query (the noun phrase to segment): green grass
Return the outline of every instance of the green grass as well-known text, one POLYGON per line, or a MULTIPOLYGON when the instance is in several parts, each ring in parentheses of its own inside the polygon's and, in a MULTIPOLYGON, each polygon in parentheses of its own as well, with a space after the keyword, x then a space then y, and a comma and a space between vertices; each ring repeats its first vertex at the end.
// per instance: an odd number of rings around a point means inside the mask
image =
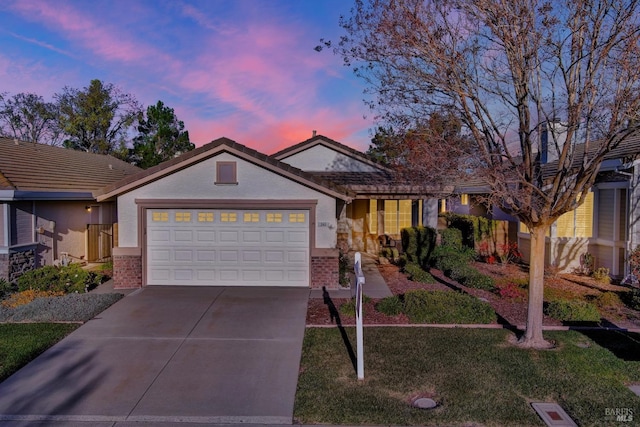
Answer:
POLYGON ((67 335, 79 326, 78 324, 27 323, 20 324, 0 324, 0 381, 5 379, 26 364, 67 335))
MULTIPOLYGON (((412 328, 365 328, 365 381, 358 381, 339 329, 311 328, 306 330, 294 415, 297 422, 308 424, 444 425, 459 426, 467 425, 510 426, 544 425, 529 404, 533 401, 558 402, 580 426, 607 426, 606 408, 631 408, 635 416, 640 410, 640 399, 626 387, 626 383, 640 381, 640 335, 609 332, 589 333, 590 338, 576 331, 546 333, 546 337, 558 343, 557 349, 540 351, 522 349, 508 343, 509 331, 499 330, 412 328), (431 395, 440 405, 429 411, 412 408, 408 403, 415 395, 431 395)), ((346 330, 350 343, 355 346, 355 334, 352 327, 346 330)))

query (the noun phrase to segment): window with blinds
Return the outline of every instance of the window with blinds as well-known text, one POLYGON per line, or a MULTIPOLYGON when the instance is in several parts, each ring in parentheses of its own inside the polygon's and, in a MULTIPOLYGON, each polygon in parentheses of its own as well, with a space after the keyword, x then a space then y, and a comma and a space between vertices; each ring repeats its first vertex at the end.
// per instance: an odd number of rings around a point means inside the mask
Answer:
POLYGON ((411 200, 384 200, 384 232, 387 234, 396 235, 400 234, 400 230, 403 228, 407 228, 412 226, 412 204, 411 200))
POLYGON ((378 235, 378 219, 377 204, 377 200, 373 199, 369 199, 369 209, 368 218, 369 230, 370 234, 378 235))

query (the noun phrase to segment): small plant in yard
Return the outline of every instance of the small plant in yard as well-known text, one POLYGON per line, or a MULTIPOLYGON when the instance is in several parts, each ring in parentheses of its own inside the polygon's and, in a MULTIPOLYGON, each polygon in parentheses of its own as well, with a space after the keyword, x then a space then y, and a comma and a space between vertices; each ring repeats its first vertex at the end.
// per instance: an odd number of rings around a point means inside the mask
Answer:
POLYGON ((12 294, 0 303, 4 307, 10 308, 14 308, 28 304, 35 300, 36 298, 51 297, 60 296, 64 295, 64 292, 58 291, 49 291, 51 290, 44 291, 36 289, 30 289, 12 294))
POLYGON ((0 299, 7 297, 9 295, 17 290, 17 287, 13 284, 4 279, 0 279, 0 299))
POLYGON ((621 298, 616 293, 612 292, 602 292, 595 300, 595 302, 598 307, 605 308, 619 307, 623 304, 621 298))
POLYGON ((631 290, 625 293, 623 297, 623 301, 624 301, 626 305, 632 309, 640 311, 640 289, 631 289, 631 290))
POLYGON ((593 255, 588 252, 586 252, 580 255, 580 266, 578 270, 578 273, 588 276, 592 274, 594 266, 594 259, 593 255))
POLYGON ((384 298, 377 303, 375 308, 379 312, 390 316, 394 316, 403 313, 404 305, 401 296, 397 295, 394 295, 389 297, 384 298))
POLYGON ((497 284, 494 292, 502 298, 508 299, 516 301, 522 301, 526 298, 527 294, 527 290, 528 284, 525 279, 520 280, 514 279, 510 279, 512 280, 503 281, 497 284))
POLYGON ((604 267, 601 267, 593 271, 592 276, 597 282, 605 284, 610 284, 611 282, 610 271, 609 269, 604 267))
POLYGON ((342 287, 349 287, 350 283, 349 276, 350 264, 348 256, 341 250, 339 252, 339 285, 342 287))
MULTIPOLYGON (((355 317, 356 312, 356 308, 355 306, 356 302, 356 298, 354 297, 347 302, 343 303, 339 308, 340 313, 346 316, 355 317)), ((362 298, 363 305, 371 301, 371 298, 363 294, 363 300, 362 298)))
POLYGON ((498 244, 497 247, 498 251, 498 255, 502 264, 506 264, 511 263, 522 258, 522 255, 518 248, 517 242, 505 242, 507 243, 498 244))
POLYGON ((596 322, 600 321, 600 314, 597 308, 594 304, 580 300, 566 300, 561 299, 547 302, 544 309, 545 314, 558 320, 572 322, 596 322))

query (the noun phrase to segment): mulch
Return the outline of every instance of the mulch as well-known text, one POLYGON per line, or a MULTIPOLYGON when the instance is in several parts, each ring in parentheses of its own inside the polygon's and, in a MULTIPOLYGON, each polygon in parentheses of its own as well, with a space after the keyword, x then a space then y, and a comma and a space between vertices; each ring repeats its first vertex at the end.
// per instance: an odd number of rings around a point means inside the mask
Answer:
MULTIPOLYGON (((461 291, 481 298, 489 303, 498 315, 498 324, 522 328, 526 324, 527 308, 526 297, 518 299, 500 297, 495 293, 483 290, 468 288, 446 277, 438 270, 430 270, 437 283, 427 284, 411 281, 400 270, 398 266, 391 264, 378 264, 378 269, 394 295, 398 295, 414 289, 461 291)), ((627 287, 599 283, 589 277, 572 274, 557 274, 545 278, 545 288, 557 295, 569 297, 582 296, 595 299, 600 293, 608 291, 617 292, 628 291, 627 287)), ((341 325, 355 325, 355 317, 341 314, 338 308, 349 299, 310 299, 307 314, 307 325, 320 326, 341 325)), ((604 326, 626 328, 640 328, 640 313, 624 306, 601 310, 604 326)), ((497 281, 501 281, 517 279, 524 280, 529 277, 525 267, 513 264, 504 265, 480 263, 473 264, 479 271, 492 277, 497 281)), ((390 316, 375 311, 375 304, 380 300, 369 300, 363 306, 363 321, 365 325, 405 325, 410 323, 406 315, 390 316)), ((545 316, 543 322, 544 326, 564 326, 561 321, 545 316)))

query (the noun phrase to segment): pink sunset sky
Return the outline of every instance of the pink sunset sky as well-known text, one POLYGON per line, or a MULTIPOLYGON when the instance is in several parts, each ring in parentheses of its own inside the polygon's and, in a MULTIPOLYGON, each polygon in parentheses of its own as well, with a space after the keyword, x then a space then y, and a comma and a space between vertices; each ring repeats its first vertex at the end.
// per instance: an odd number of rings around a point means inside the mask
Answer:
POLYGON ((12 95, 22 92, 38 94, 49 100, 65 86, 82 89, 93 79, 99 79, 135 96, 146 107, 160 100, 175 110, 179 119, 183 121, 192 141, 198 146, 223 136, 268 154, 311 137, 313 130, 360 150, 366 150, 371 139, 372 115, 362 101, 364 85, 331 51, 316 52, 314 48, 321 38, 337 40, 341 34, 338 17, 349 14, 351 2, 343 0, 127 0, 93 1, 10 0, 0 2, 0 91, 12 95))

